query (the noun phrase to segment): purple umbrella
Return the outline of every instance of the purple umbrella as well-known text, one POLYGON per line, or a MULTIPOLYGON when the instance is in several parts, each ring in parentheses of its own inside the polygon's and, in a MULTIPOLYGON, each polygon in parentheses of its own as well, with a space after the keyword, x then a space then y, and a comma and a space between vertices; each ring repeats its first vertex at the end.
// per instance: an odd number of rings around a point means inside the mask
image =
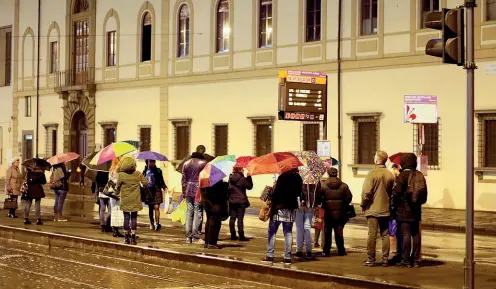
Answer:
POLYGON ((141 160, 147 160, 164 161, 168 161, 168 158, 165 156, 159 153, 151 151, 145 151, 141 152, 136 155, 136 159, 141 160))

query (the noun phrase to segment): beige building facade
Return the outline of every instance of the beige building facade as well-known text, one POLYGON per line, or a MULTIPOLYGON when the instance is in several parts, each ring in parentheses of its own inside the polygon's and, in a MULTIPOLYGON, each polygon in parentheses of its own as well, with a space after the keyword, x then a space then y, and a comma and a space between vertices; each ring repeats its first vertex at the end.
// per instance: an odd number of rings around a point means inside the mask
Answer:
MULTIPOLYGON (((161 151, 173 161, 182 158, 203 143, 211 154, 257 155, 269 152, 314 149, 323 132, 323 123, 279 121, 277 117, 278 103, 278 71, 287 69, 324 72, 328 74, 328 136, 334 158, 340 156, 342 179, 351 186, 355 202, 359 202, 364 175, 369 171, 375 150, 382 149, 390 153, 417 150, 418 133, 414 125, 403 122, 403 95, 434 95, 438 97, 438 124, 425 125, 423 151, 429 158, 429 206, 460 209, 465 208, 465 70, 453 65, 442 65, 440 59, 426 56, 424 50, 428 40, 439 36, 438 32, 423 28, 422 20, 429 11, 461 5, 463 0, 343 0, 339 10, 339 0, 148 0, 41 0, 39 34, 37 0, 4 0, 0 5, 0 48, 2 67, 0 75, 0 116, 1 174, 5 171, 9 158, 21 154, 24 158, 38 154, 42 158, 64 150, 86 154, 116 140, 139 140, 143 149, 161 151), (39 81, 39 100, 35 91, 39 81), (5 56, 9 45, 11 58, 5 56), (10 83, 5 82, 10 71, 10 83)), ((496 211, 496 36, 496 0, 480 0, 476 9, 476 109, 475 162, 476 170, 475 205, 478 210, 496 211)), ((180 175, 168 164, 167 177, 169 186, 180 188, 180 175)), ((254 197, 272 180, 272 176, 255 177, 254 197)))

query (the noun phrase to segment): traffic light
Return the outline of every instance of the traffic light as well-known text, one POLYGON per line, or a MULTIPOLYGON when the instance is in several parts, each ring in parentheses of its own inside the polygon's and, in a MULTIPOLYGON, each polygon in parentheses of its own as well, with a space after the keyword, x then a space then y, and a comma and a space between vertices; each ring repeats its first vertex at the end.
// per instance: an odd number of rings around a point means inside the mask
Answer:
POLYGON ((430 56, 441 57, 443 63, 456 64, 459 66, 463 66, 465 61, 465 45, 464 40, 465 36, 464 29, 464 8, 456 8, 454 9, 444 9, 441 11, 432 12, 427 15, 425 21, 425 27, 442 31, 442 38, 429 40, 426 46, 425 53, 430 56))

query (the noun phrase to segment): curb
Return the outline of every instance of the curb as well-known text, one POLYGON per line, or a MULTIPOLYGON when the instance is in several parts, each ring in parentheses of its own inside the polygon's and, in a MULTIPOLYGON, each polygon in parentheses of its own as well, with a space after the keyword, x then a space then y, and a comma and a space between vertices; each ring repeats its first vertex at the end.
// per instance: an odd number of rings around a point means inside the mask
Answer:
POLYGON ((34 243, 44 248, 48 251, 54 250, 58 247, 69 247, 87 251, 94 251, 110 255, 116 255, 174 268, 214 275, 222 274, 227 277, 290 288, 341 289, 350 289, 369 288, 373 289, 388 288, 394 289, 419 288, 411 286, 392 284, 355 278, 326 274, 316 273, 248 262, 236 259, 204 254, 191 254, 169 250, 135 246, 60 234, 36 231, 26 229, 0 225, 0 242, 15 243, 34 243))

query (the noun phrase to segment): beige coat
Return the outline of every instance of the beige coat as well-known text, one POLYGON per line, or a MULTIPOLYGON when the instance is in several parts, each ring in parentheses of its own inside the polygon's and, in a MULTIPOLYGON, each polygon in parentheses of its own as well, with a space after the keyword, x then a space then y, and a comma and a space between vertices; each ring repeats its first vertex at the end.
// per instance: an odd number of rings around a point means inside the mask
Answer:
POLYGON ((5 187, 6 195, 13 195, 17 196, 21 195, 20 191, 22 184, 23 180, 19 168, 15 167, 16 166, 13 166, 9 167, 6 173, 5 187))
POLYGON ((377 165, 374 169, 369 172, 363 185, 362 190, 362 198, 361 207, 364 209, 366 217, 390 217, 390 198, 392 195, 392 191, 394 183, 394 175, 383 165, 377 165))

